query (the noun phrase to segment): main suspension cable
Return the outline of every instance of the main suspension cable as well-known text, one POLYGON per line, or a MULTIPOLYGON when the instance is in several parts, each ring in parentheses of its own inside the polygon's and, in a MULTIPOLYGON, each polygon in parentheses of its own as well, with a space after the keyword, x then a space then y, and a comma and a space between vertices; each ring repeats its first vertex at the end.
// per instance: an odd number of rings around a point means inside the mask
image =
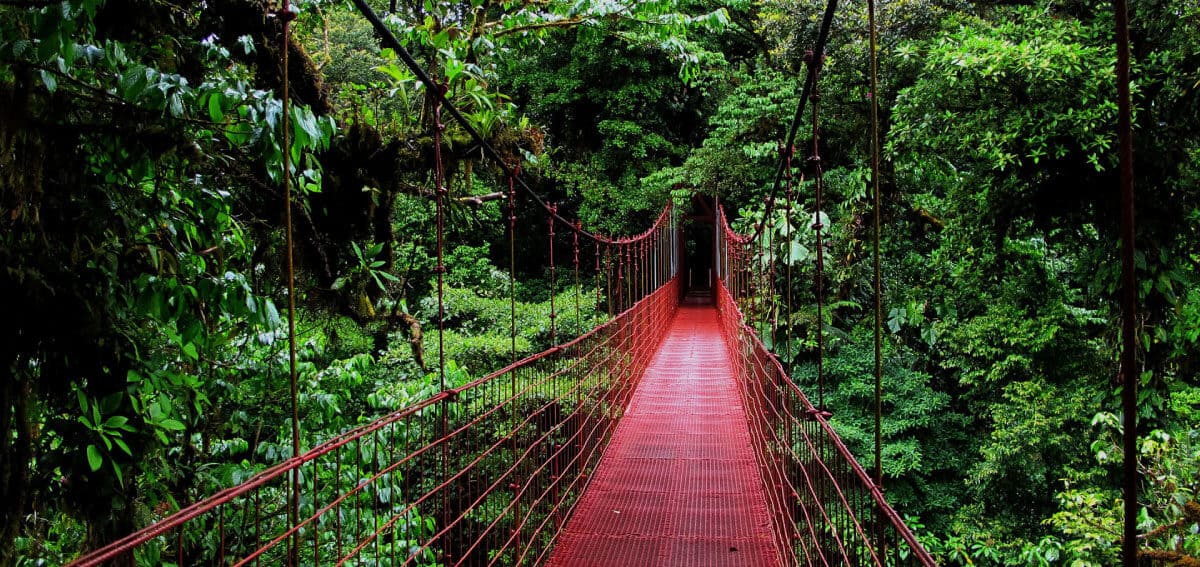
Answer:
POLYGON ((877 486, 882 487, 882 329, 883 320, 882 315, 881 236, 881 214, 882 207, 880 174, 880 138, 878 94, 878 43, 874 0, 867 0, 869 33, 870 69, 871 129, 872 133, 871 146, 872 188, 874 202, 874 232, 873 236, 874 270, 874 379, 874 480, 877 486))
MULTIPOLYGON (((824 261, 823 224, 822 220, 823 210, 823 169, 819 152, 820 139, 819 126, 819 109, 820 93, 815 82, 811 92, 812 106, 812 153, 809 159, 814 165, 815 211, 812 227, 815 231, 816 243, 816 271, 815 275, 817 314, 817 344, 818 348, 817 365, 818 391, 818 409, 825 411, 824 394, 825 386, 824 363, 825 348, 824 341, 824 261)), ((815 51, 810 53, 810 67, 815 77, 825 57, 822 52, 815 51)))
POLYGON ((517 350, 516 346, 517 332, 515 291, 516 275, 515 249, 516 213, 516 203, 514 181, 515 174, 509 174, 508 179, 509 184, 508 197, 508 206, 509 214, 508 221, 509 267, 510 332, 511 364, 517 364, 517 350))
MULTIPOLYGON (((788 132, 783 145, 789 148, 794 145, 803 117, 805 106, 818 80, 817 66, 810 60, 807 70, 806 79, 793 116, 788 128, 788 132)), ((813 52, 823 54, 832 26, 838 0, 827 0, 826 6, 818 33, 813 45, 813 52)), ((771 202, 777 196, 788 164, 786 159, 781 158, 777 166, 770 194, 771 202)), ((759 224, 750 238, 757 238, 764 228, 765 224, 759 224)), ((358 2, 363 0, 354 0, 358 2)))
POLYGON ((576 336, 581 336, 583 333, 583 322, 581 316, 581 296, 580 263, 579 230, 581 230, 581 221, 575 220, 575 229, 572 234, 573 238, 573 248, 575 291, 574 295, 575 303, 576 336))
POLYGON ((446 94, 436 81, 421 67, 374 11, 364 0, 352 0, 355 6, 371 24, 387 48, 391 49, 425 87, 428 93, 451 115, 476 143, 484 154, 489 158, 507 175, 513 178, 518 185, 545 211, 553 218, 590 239, 608 243, 607 238, 580 228, 576 229, 573 223, 561 216, 519 176, 519 168, 508 164, 499 153, 466 118, 458 108, 447 98, 446 94))
MULTIPOLYGON (((441 143, 445 126, 441 118, 442 103, 441 97, 434 100, 434 119, 435 191, 436 215, 436 264, 435 271, 437 275, 439 374, 440 390, 446 390, 445 378, 445 357, 444 334, 445 310, 444 298, 445 280, 444 250, 445 212, 445 198, 448 192, 444 182, 443 158, 441 152, 441 143)), ((438 93, 444 92, 445 86, 440 85, 435 88, 438 93)))
POLYGON ((550 331, 550 343, 552 347, 557 347, 557 331, 556 320, 557 316, 556 305, 556 295, 557 291, 555 253, 554 246, 555 234, 555 219, 557 216, 557 204, 551 204, 549 209, 548 224, 549 258, 550 284, 550 311, 549 315, 550 331))
POLYGON ((1135 197, 1134 189, 1132 109, 1130 87, 1130 36, 1127 0, 1113 0, 1117 49, 1118 138, 1121 200, 1121 226, 1122 288, 1121 295, 1122 317, 1122 348, 1120 358, 1120 380, 1122 384, 1123 439, 1124 476, 1123 480, 1124 516, 1122 550, 1124 566, 1131 567, 1138 565, 1137 517, 1138 513, 1137 424, 1137 387, 1140 376, 1136 368, 1137 332, 1137 287, 1136 264, 1135 197))
MULTIPOLYGON (((291 142, 289 68, 289 55, 291 40, 290 23, 293 18, 289 0, 283 0, 279 14, 282 22, 282 37, 281 56, 282 74, 281 99, 282 123, 281 141, 283 158, 282 168, 285 208, 285 221, 287 258, 288 321, 289 361, 293 459, 300 457, 300 439, 298 389, 298 369, 297 358, 294 243, 291 185, 291 142)), ((294 528, 299 522, 300 495, 299 490, 299 469, 295 469, 291 475, 291 499, 288 513, 290 525, 294 528)), ((298 559, 299 534, 297 530, 289 539, 288 555, 290 564, 295 565, 298 559)))
POLYGON ((792 210, 794 197, 792 180, 793 180, 792 162, 795 150, 794 146, 785 146, 785 153, 786 170, 785 179, 785 232, 786 250, 785 254, 786 268, 786 293, 787 315, 785 323, 785 356, 787 360, 785 366, 790 372, 792 361, 792 354, 793 296, 792 225, 793 220, 792 210))

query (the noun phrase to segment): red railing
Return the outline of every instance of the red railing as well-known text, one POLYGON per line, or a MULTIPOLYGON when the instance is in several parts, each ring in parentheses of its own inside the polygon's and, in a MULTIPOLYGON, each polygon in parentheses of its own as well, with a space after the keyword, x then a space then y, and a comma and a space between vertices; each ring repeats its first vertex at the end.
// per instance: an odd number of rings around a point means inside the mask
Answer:
POLYGON ((752 310, 768 298, 755 298, 757 287, 766 286, 762 257, 756 255, 753 240, 730 230, 722 211, 718 212, 717 264, 719 271, 717 298, 725 340, 734 361, 734 370, 750 425, 755 451, 774 524, 776 542, 787 565, 937 565, 829 424, 824 413, 813 405, 744 319, 742 305, 752 310))
POLYGON ((676 274, 678 242, 669 209, 654 227, 637 238, 605 242, 599 286, 615 316, 582 336, 457 388, 450 389, 339 436, 161 520, 125 538, 77 559, 72 565, 316 565, 320 564, 425 565, 521 565, 542 562, 585 486, 676 308, 679 291, 676 274), (289 518, 289 501, 299 491, 299 517, 289 518))

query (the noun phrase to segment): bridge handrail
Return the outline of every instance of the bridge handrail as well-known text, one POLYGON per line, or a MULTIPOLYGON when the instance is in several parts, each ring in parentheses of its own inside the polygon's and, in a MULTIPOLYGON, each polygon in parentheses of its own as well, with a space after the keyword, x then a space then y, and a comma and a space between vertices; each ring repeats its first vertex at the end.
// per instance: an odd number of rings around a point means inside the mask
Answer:
MULTIPOLYGON (((778 379, 771 386, 786 389, 800 404, 804 420, 814 422, 856 480, 897 535, 912 552, 912 560, 923 566, 936 566, 936 562, 889 503, 878 485, 860 464, 829 422, 824 411, 813 404, 801 388, 795 383, 777 355, 768 349, 746 317, 736 298, 755 295, 754 284, 766 276, 755 269, 762 264, 754 257, 761 252, 754 249, 756 239, 763 233, 757 230, 750 234, 740 234, 732 229, 723 206, 718 206, 716 211, 718 231, 717 260, 720 276, 718 280, 718 306, 723 319, 732 319, 724 323, 737 332, 737 340, 748 341, 749 353, 734 353, 758 359, 760 369, 764 360, 769 360, 770 369, 762 368, 763 372, 772 372, 778 379)), ((876 565, 886 564, 887 556, 881 560, 850 504, 842 487, 834 481, 834 488, 861 540, 869 545, 867 551, 876 565)), ((824 460, 818 456, 817 460, 828 478, 833 479, 835 475, 824 460)), ((844 558, 846 551, 841 536, 834 534, 835 543, 844 558)), ((815 455, 821 454, 806 433, 804 441, 815 455)), ((811 487, 812 480, 805 471, 805 483, 815 498, 817 490, 811 487)), ((781 534, 780 545, 786 550, 791 544, 781 534)), ((766 474, 775 472, 765 461, 763 467, 766 474)), ((822 505, 820 509, 826 523, 831 522, 822 505)), ((778 408, 772 408, 780 419, 784 419, 778 408)), ((786 419, 798 419, 788 411, 786 419)), ((736 340, 726 334, 726 341, 736 340)))
MULTIPOLYGON (((631 284, 629 288, 630 296, 622 295, 622 309, 606 321, 569 341, 528 356, 460 386, 445 389, 367 423, 349 429, 295 457, 290 457, 254 474, 239 484, 216 492, 124 537, 76 558, 70 565, 99 565, 130 553, 138 547, 182 528, 191 521, 266 487, 269 483, 287 480, 291 474, 327 455, 357 442, 370 442, 373 435, 389 427, 413 418, 424 411, 456 401, 459 397, 556 356, 576 350, 593 341, 605 342, 605 334, 622 337, 650 324, 658 312, 657 299, 670 295, 676 281, 674 255, 668 255, 668 248, 676 244, 672 220, 672 207, 667 205, 650 228, 636 236, 611 240, 611 245, 626 248, 639 247, 643 252, 639 261, 627 262, 625 276, 642 284, 641 288, 631 284), (650 253, 655 250, 662 252, 657 257, 650 253)), ((251 558, 297 533, 302 528, 316 523, 322 515, 364 490, 366 485, 446 442, 463 429, 446 430, 422 447, 376 473, 365 482, 347 488, 335 498, 328 501, 310 515, 290 526, 252 554, 251 558)), ((508 398, 497 400, 499 405, 511 403, 526 390, 510 392, 508 398)), ((636 365, 646 361, 639 360, 618 370, 636 372, 636 365)), ((596 354, 584 346, 582 356, 596 354)), ((444 483, 433 490, 435 492, 445 487, 444 483)), ((617 292, 609 287, 610 296, 617 292)), ((610 305, 616 297, 609 297, 610 305)))
POLYGON ((848 462, 857 478, 868 490, 872 498, 900 536, 911 548, 923 565, 935 566, 936 562, 912 532, 900 515, 888 502, 881 489, 872 479, 830 424, 826 418, 811 402, 800 387, 791 380, 777 355, 768 349, 751 326, 742 323, 743 329, 752 339, 755 348, 766 353, 779 374, 788 378, 784 382, 787 387, 801 399, 806 409, 833 442, 834 446, 840 455, 848 462))
POLYGON ((79 566, 96 565, 114 559, 140 545, 180 527, 199 516, 250 492, 319 457, 375 431, 437 404, 450 397, 449 391, 443 391, 386 415, 378 420, 349 430, 332 439, 317 446, 298 457, 288 458, 254 475, 238 485, 221 490, 206 498, 183 508, 161 520, 74 560, 69 564, 79 566))

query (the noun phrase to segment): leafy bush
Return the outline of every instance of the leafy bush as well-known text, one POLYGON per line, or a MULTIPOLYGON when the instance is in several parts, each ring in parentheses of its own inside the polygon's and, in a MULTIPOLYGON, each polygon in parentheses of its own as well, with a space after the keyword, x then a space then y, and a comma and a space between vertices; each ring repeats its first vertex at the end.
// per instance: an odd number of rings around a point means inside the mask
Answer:
MULTIPOLYGON (((511 335, 513 306, 507 298, 483 297, 471 289, 447 287, 444 296, 446 318, 445 328, 476 336, 491 334, 508 340, 511 335)), ((563 342, 577 335, 580 330, 587 331, 603 319, 596 311, 596 291, 585 289, 578 292, 580 318, 575 317, 576 290, 571 288, 559 292, 555 298, 557 342, 563 342)), ((517 336, 528 341, 527 350, 518 352, 532 353, 544 350, 550 346, 550 301, 535 303, 516 301, 516 326, 517 336)), ((436 296, 424 299, 420 306, 420 316, 423 320, 436 322, 438 310, 436 296)), ((436 325, 425 331, 427 337, 436 336, 436 325)))

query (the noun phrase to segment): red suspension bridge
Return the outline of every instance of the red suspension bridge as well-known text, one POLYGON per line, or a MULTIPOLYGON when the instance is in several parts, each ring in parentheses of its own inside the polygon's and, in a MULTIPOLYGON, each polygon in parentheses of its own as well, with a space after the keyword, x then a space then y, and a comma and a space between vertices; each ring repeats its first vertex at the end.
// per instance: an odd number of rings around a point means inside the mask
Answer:
POLYGON ((681 306, 681 240, 675 216, 668 208, 648 232, 635 238, 604 243, 593 252, 604 305, 615 313, 610 320, 576 338, 455 389, 451 388, 329 441, 78 560, 77 564, 275 565, 280 564, 491 565, 930 565, 934 564, 828 423, 748 326, 741 306, 751 299, 754 251, 747 238, 736 236, 721 220, 714 304, 681 306), (289 495, 298 493, 298 511, 290 518, 289 495))
MULTIPOLYGON (((823 402, 823 331, 817 330, 818 403, 814 405, 759 336, 776 332, 781 309, 791 310, 792 272, 779 273, 767 222, 780 212, 792 228, 795 141, 806 101, 811 101, 812 151, 808 158, 818 212, 822 196, 817 84, 822 57, 808 56, 808 71, 763 218, 750 235, 734 233, 719 205, 705 215, 714 235, 699 246, 711 250, 700 274, 688 263, 680 214, 668 206, 645 234, 616 240, 587 232, 539 198, 459 112, 363 0, 353 0, 384 40, 425 84, 435 103, 439 332, 444 318, 442 244, 446 198, 441 161, 442 110, 448 111, 509 180, 509 255, 515 258, 517 188, 522 189, 546 211, 551 287, 557 286, 555 243, 570 245, 577 322, 580 318, 581 270, 590 271, 605 322, 559 345, 553 291, 549 323, 552 348, 524 359, 510 365, 460 387, 446 387, 444 350, 439 347, 441 392, 302 452, 296 445, 293 457, 76 560, 74 565, 501 565, 608 566, 675 565, 935 565, 932 559, 882 494, 879 430, 879 333, 876 337, 876 450, 873 472, 865 471, 831 426, 823 402)), ((811 224, 816 236, 816 299, 821 311, 823 270, 822 219, 818 213, 811 224)), ((877 109, 873 109, 872 151, 876 240, 879 233, 877 109)), ((829 0, 812 53, 823 53, 838 0, 829 0)), ((1128 203, 1127 278, 1132 274, 1132 175, 1122 177, 1128 203)), ((880 326, 879 240, 875 241, 876 327, 880 326)), ((875 83, 875 5, 869 0, 873 79, 875 83)), ((1122 168, 1126 167, 1127 120, 1122 126, 1122 168)), ((1126 486, 1127 503, 1136 504, 1136 487, 1126 486)), ((1126 537, 1126 564, 1136 558, 1126 537)), ((1127 326, 1133 315, 1133 305, 1126 305, 1127 326)), ((1119 103, 1128 109, 1127 89, 1119 103)))

